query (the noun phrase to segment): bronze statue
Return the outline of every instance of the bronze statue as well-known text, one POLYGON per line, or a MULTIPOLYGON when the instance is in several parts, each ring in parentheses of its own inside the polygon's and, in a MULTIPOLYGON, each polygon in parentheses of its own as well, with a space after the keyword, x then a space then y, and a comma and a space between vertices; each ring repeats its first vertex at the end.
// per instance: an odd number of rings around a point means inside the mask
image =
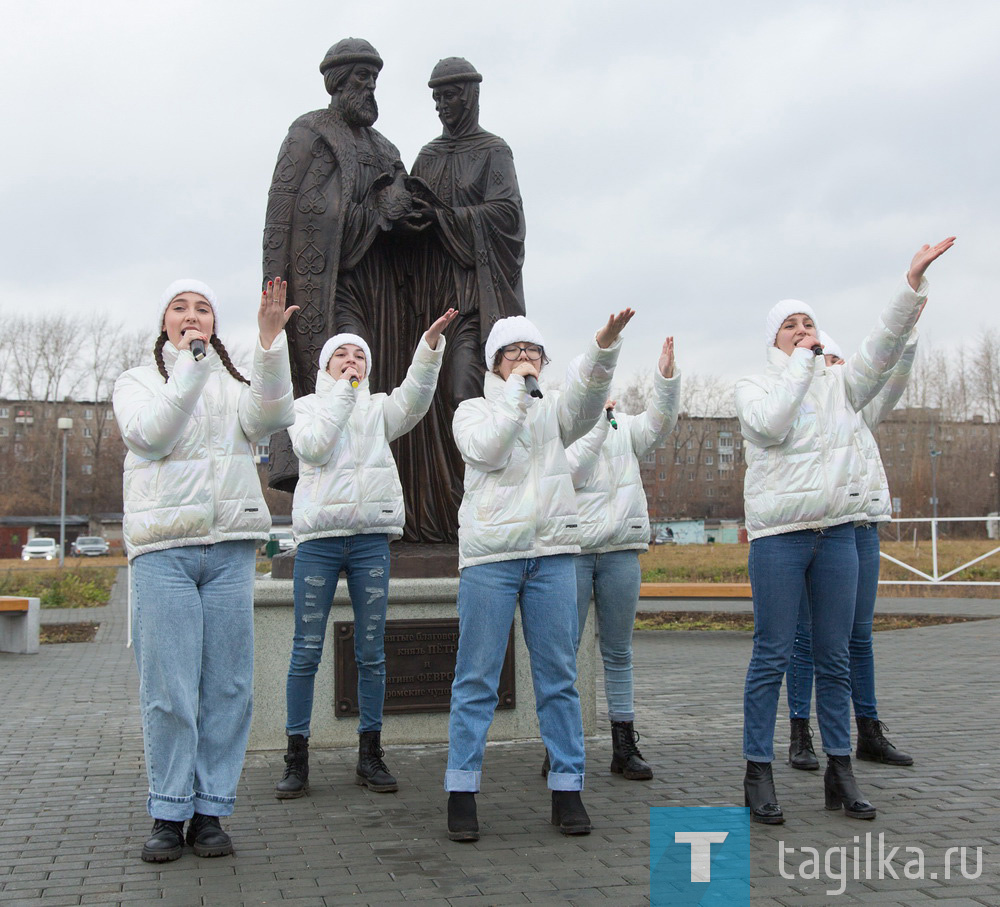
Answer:
POLYGON ((464 466, 451 435, 451 424, 456 406, 465 399, 483 395, 483 345, 496 319, 525 313, 521 272, 523 263, 525 228, 521 199, 511 151, 505 141, 479 127, 479 84, 483 78, 465 58, 448 57, 434 66, 429 83, 444 133, 422 148, 405 183, 412 195, 413 210, 430 226, 411 240, 407 322, 412 321, 414 331, 421 331, 428 317, 454 306, 460 314, 447 333, 447 347, 438 391, 430 412, 416 429, 397 442, 396 452, 407 508, 406 541, 457 542, 457 509, 462 497, 464 466))
MULTIPOLYGON (((297 397, 313 392, 319 351, 327 338, 337 332, 354 332, 369 340, 378 381, 372 392, 391 389, 400 370, 395 361, 409 360, 413 347, 401 350, 395 327, 398 313, 406 303, 401 296, 403 276, 396 226, 417 218, 412 212, 412 199, 404 184, 405 171, 395 146, 372 127, 379 114, 373 93, 383 62, 374 47, 364 39, 346 38, 331 47, 319 67, 332 100, 328 108, 304 114, 293 123, 280 149, 270 188, 263 242, 264 280, 280 275, 288 280, 287 304, 301 306, 288 330, 294 392, 297 397)), ((272 436, 268 485, 292 492, 297 480, 297 465, 286 431, 272 436)))

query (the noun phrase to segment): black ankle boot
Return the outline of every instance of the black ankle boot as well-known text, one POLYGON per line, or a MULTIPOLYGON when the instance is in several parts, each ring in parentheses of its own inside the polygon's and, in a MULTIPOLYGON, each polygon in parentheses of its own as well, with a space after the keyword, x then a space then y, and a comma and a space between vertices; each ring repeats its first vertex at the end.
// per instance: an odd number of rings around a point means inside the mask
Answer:
POLYGON ((557 826, 563 835, 578 835, 589 834, 592 829, 591 821, 583 805, 579 791, 563 791, 554 790, 551 792, 552 802, 551 823, 557 826))
POLYGON ((639 737, 633 726, 633 722, 628 722, 611 722, 612 736, 613 756, 610 768, 611 773, 622 774, 629 780, 649 780, 654 776, 651 768, 643 759, 637 745, 639 737))
POLYGON ((200 857, 215 857, 232 854, 234 850, 230 836, 221 827, 219 817, 195 813, 189 824, 187 834, 187 844, 192 846, 195 854, 200 857))
POLYGON ((876 818, 876 809, 860 792, 853 774, 850 756, 839 756, 829 755, 824 781, 825 805, 827 810, 838 810, 842 805, 847 816, 853 818, 870 820, 876 818))
POLYGON ((794 768, 802 770, 818 770, 819 764, 812 743, 812 735, 807 718, 793 718, 791 721, 789 755, 789 764, 794 768))
POLYGON ((159 819, 155 819, 150 837, 146 840, 141 853, 141 860, 148 862, 164 862, 176 860, 182 855, 184 839, 183 822, 159 819))
POLYGON ((308 739, 304 735, 288 735, 287 750, 284 759, 286 766, 282 779, 275 786, 275 796, 280 799, 287 799, 298 798, 309 792, 308 739))
POLYGON ((878 719, 857 717, 856 721, 858 730, 858 739, 856 755, 859 759, 879 762, 892 765, 905 766, 913 765, 913 757, 897 749, 885 738, 884 733, 886 726, 878 719))
POLYGON ((361 733, 359 737, 359 755, 356 771, 355 783, 375 792, 393 792, 398 790, 397 780, 392 776, 383 760, 384 751, 380 745, 380 731, 367 731, 361 733))
POLYGON ((475 792, 450 792, 448 803, 448 838, 453 841, 476 841, 480 838, 475 799, 475 792))
POLYGON ((764 824, 783 824, 785 820, 775 792, 771 763, 763 763, 748 761, 744 781, 745 805, 751 808, 751 816, 753 821, 764 824))
POLYGON ((547 777, 551 767, 549 754, 547 750, 544 759, 541 770, 541 777, 547 777))

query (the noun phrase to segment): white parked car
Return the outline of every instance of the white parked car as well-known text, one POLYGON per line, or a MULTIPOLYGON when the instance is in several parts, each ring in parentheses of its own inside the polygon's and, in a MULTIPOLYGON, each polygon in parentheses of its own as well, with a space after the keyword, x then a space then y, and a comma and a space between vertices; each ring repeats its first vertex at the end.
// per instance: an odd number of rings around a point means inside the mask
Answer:
POLYGON ((87 556, 105 556, 109 554, 109 546, 106 540, 100 537, 81 536, 76 539, 72 546, 72 553, 74 557, 87 556))
POLYGON ((59 553, 57 540, 50 538, 36 537, 23 546, 21 556, 23 560, 40 559, 52 560, 58 557, 59 553))

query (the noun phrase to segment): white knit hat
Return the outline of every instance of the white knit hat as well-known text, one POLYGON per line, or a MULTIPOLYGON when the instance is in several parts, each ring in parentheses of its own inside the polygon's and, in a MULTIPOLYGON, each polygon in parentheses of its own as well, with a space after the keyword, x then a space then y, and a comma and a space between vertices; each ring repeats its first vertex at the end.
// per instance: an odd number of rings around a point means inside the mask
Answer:
POLYGON ((177 296, 185 292, 192 292, 203 296, 209 303, 212 308, 214 317, 214 326, 213 333, 218 334, 219 330, 219 311, 216 294, 207 284, 192 278, 186 278, 172 282, 163 292, 160 299, 161 325, 169 303, 177 296))
POLYGON ((487 369, 492 369, 496 352, 507 345, 518 342, 528 342, 544 348, 544 340, 539 330, 527 317, 518 315, 504 318, 497 321, 491 330, 485 345, 485 358, 487 369))
POLYGON ((834 339, 829 336, 825 331, 819 331, 819 341, 823 348, 824 355, 832 355, 841 359, 846 359, 841 349, 834 339))
POLYGON ((807 315, 816 324, 816 319, 814 311, 807 303, 793 299, 784 299, 775 304, 768 313, 765 324, 766 344, 769 348, 773 346, 778 332, 784 322, 789 316, 799 313, 807 315))
POLYGON ((326 371, 329 362, 337 348, 346 344, 353 344, 361 348, 365 352, 366 364, 363 378, 367 379, 371 373, 372 367, 372 355, 368 344, 361 336, 351 333, 340 333, 329 338, 325 343, 321 351, 318 362, 320 371, 326 371))

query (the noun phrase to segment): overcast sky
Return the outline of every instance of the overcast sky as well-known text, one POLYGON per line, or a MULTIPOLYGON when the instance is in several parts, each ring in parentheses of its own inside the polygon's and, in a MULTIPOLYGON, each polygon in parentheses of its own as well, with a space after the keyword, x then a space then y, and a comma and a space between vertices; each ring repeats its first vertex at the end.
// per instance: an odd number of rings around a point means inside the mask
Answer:
POLYGON ((933 294, 920 326, 929 343, 950 348, 997 324, 994 272, 1000 240, 997 90, 1000 85, 1000 4, 993 2, 565 2, 265 2, 254 0, 95 3, 3 0, 1 197, 4 283, 0 311, 78 311, 152 329, 159 292, 176 277, 196 276, 214 286, 222 301, 220 334, 227 343, 247 344, 254 335, 266 196, 279 144, 296 116, 329 103, 317 66, 330 45, 347 35, 370 39, 385 61, 377 89, 380 131, 397 145, 408 168, 422 145, 441 132, 426 82, 436 60, 465 55, 483 74, 480 123, 512 146, 527 218, 525 281, 528 314, 540 327, 559 373, 611 310, 630 304, 639 311, 627 333, 620 374, 653 365, 664 334, 673 333, 682 370, 736 377, 763 366, 763 317, 775 300, 791 296, 811 302, 823 326, 850 352, 870 327, 919 246, 956 233, 959 243, 929 271, 933 294))

